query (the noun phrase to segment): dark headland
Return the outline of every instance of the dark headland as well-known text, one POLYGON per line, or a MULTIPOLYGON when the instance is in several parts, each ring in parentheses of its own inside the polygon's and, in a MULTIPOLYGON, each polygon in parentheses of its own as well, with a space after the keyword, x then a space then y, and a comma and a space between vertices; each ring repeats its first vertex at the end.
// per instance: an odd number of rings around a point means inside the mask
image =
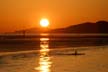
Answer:
MULTIPOLYGON (((45 32, 52 33, 102 33, 107 34, 108 32, 108 21, 99 21, 95 23, 89 22, 87 22, 75 25, 70 26, 63 28, 53 29, 45 32)), ((36 28, 30 28, 32 29, 27 29, 23 30, 15 31, 15 33, 24 33, 22 32, 31 33, 39 33, 42 31, 40 29, 36 28)))

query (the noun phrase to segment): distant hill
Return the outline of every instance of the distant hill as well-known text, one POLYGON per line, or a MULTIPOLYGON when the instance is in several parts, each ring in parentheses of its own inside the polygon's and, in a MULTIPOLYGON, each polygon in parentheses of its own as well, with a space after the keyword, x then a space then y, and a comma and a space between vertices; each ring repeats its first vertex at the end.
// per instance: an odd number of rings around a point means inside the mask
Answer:
POLYGON ((108 33, 108 22, 106 21, 99 21, 95 23, 88 22, 80 24, 74 25, 75 26, 70 26, 66 28, 56 29, 49 31, 52 33, 108 33))
POLYGON ((17 33, 24 33, 22 32, 29 33, 38 33, 43 32, 56 33, 108 33, 108 22, 106 21, 99 21, 95 23, 88 22, 75 25, 70 26, 65 28, 61 28, 50 30, 49 31, 45 30, 42 31, 42 29, 34 28, 28 29, 17 31, 14 32, 17 33))

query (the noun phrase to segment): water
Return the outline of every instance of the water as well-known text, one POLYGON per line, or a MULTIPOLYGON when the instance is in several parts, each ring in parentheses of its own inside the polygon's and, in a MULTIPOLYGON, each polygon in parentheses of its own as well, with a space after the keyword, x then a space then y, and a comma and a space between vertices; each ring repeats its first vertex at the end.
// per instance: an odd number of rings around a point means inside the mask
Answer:
MULTIPOLYGON (((71 42, 66 43, 66 41, 62 43, 60 43, 60 41, 56 43, 57 42, 53 42, 53 45, 51 43, 50 38, 40 38, 39 41, 40 44, 37 45, 41 48, 38 50, 21 51, 15 52, 4 52, 0 53, 0 72, 108 72, 108 46, 84 46, 78 47, 70 46, 71 44, 71 42), (84 55, 72 55, 77 48, 79 54, 80 53, 84 53, 84 55), (56 44, 59 43, 61 44, 56 44), (50 46, 51 44, 52 46, 50 46), (54 48, 51 48, 52 47, 54 48)), ((26 45, 25 47, 27 47, 26 45)))

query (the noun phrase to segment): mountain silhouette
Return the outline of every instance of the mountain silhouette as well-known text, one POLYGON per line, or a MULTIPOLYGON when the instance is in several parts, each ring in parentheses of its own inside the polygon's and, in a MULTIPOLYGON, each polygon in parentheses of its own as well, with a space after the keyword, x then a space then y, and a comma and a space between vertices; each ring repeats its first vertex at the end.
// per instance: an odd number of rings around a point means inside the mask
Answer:
POLYGON ((72 26, 71 26, 64 28, 52 30, 49 32, 54 33, 108 33, 108 22, 106 21, 99 21, 95 23, 88 22, 80 24, 79 24, 72 26))
POLYGON ((42 31, 42 29, 36 28, 27 29, 18 31, 15 31, 15 33, 24 33, 22 32, 29 33, 38 33, 43 32, 56 33, 108 33, 108 22, 106 21, 99 21, 95 23, 89 22, 87 22, 75 25, 70 26, 65 28, 61 28, 50 30, 49 31, 45 30, 42 31))

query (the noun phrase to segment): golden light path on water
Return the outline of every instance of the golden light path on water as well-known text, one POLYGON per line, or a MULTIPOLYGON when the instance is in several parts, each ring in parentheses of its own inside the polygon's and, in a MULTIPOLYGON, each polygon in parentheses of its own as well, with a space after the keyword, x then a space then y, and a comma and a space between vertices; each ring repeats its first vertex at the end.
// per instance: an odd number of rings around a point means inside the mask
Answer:
MULTIPOLYGON (((51 63, 51 58, 48 53, 49 53, 50 49, 49 51, 49 38, 40 38, 40 49, 41 47, 40 52, 39 64, 40 66, 35 69, 38 70, 40 72, 51 72, 51 70, 50 70, 52 62, 51 63)), ((43 35, 44 35, 44 34, 40 34, 43 35)), ((45 34, 45 35, 46 35, 47 34, 45 34)))

